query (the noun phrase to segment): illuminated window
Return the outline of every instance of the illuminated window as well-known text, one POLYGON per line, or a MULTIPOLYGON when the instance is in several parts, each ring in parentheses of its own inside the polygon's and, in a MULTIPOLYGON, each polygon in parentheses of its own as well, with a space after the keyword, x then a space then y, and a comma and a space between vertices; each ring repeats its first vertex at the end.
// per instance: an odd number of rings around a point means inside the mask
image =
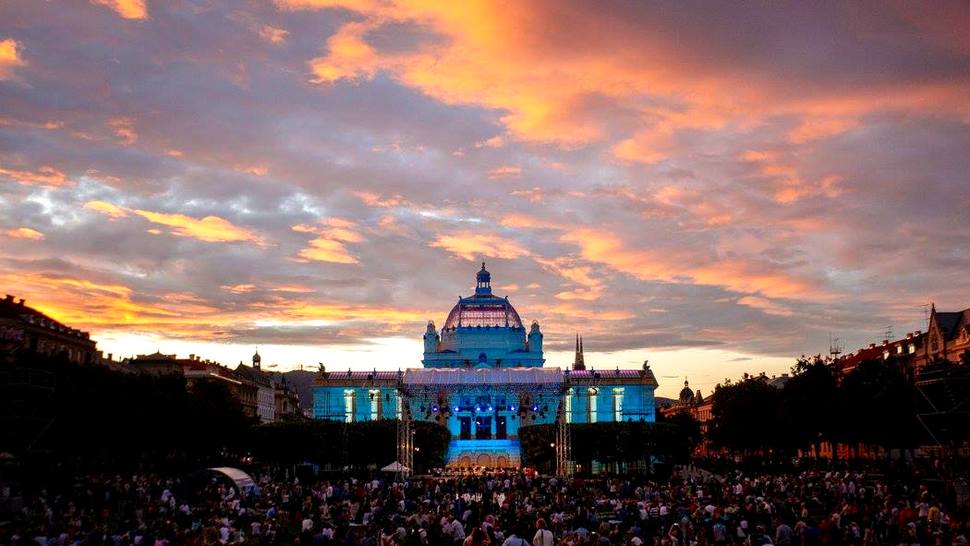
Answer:
POLYGON ((395 398, 395 408, 396 416, 399 420, 400 419, 402 414, 402 398, 398 395, 396 393, 395 398))
POLYGON ((622 421, 622 408, 623 388, 613 388, 613 407, 614 421, 618 422, 622 421))
POLYGON ((573 388, 569 388, 567 392, 565 398, 565 418, 567 423, 572 423, 572 401, 574 394, 573 388))
POLYGON ((381 407, 381 395, 380 390, 369 390, 370 406, 370 418, 372 421, 380 419, 381 407))
POLYGON ((903 353, 903 349, 902 345, 898 345, 896 346, 897 352, 897 354, 901 354, 903 353))
POLYGON ((353 390, 344 390, 344 404, 345 422, 350 423, 354 421, 355 398, 355 394, 353 390))
POLYGON ((915 349, 915 344, 911 343, 908 346, 908 353, 911 354, 915 353, 916 347, 915 349))
POLYGON ((596 388, 590 388, 588 391, 589 396, 588 415, 589 416, 588 423, 597 423, 597 396, 598 392, 596 388))
POLYGON ((887 348, 883 353, 883 357, 884 359, 888 359, 890 355, 890 352, 887 348))

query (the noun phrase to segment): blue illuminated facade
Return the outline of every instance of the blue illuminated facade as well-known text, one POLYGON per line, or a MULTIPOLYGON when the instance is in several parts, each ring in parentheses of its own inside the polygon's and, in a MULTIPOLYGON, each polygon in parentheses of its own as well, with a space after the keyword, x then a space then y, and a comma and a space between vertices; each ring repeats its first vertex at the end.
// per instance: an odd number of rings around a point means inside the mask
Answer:
POLYGON ((543 336, 536 321, 527 330, 509 300, 492 295, 490 275, 483 264, 476 276, 475 294, 458 300, 439 332, 430 321, 424 335, 424 366, 401 371, 329 372, 322 368, 314 384, 313 418, 350 422, 399 418, 404 410, 414 419, 437 422, 451 430, 452 440, 448 456, 448 465, 505 467, 520 465, 518 431, 521 426, 555 423, 558 415, 570 423, 629 421, 655 422, 654 391, 658 384, 646 362, 642 369, 587 370, 581 340, 577 339, 576 356, 571 368, 543 367, 543 336))

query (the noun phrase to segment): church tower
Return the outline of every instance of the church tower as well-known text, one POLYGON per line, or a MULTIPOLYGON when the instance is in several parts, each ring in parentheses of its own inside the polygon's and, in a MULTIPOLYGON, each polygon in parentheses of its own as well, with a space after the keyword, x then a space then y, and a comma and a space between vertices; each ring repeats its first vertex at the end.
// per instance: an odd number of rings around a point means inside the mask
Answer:
POLYGON ((256 370, 260 370, 261 368, 261 357, 258 352, 258 348, 252 358, 252 364, 254 369, 256 370))
POLYGON ((575 354, 573 366, 573 370, 585 370, 586 368, 584 358, 582 339, 577 332, 576 339, 575 354))

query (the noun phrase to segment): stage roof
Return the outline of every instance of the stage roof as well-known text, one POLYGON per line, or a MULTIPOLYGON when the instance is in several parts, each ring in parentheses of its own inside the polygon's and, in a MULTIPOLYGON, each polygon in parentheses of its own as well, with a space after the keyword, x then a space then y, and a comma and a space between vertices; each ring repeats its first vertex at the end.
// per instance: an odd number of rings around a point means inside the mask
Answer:
POLYGON ((404 384, 418 386, 435 385, 461 385, 465 386, 482 385, 540 385, 561 384, 563 380, 563 372, 557 368, 481 368, 479 369, 408 369, 404 375, 404 384))

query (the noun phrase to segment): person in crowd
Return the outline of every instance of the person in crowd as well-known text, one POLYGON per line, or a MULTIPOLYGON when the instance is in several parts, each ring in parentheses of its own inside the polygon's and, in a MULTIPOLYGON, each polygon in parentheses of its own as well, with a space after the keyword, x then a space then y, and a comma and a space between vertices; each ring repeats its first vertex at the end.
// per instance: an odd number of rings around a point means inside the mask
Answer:
POLYGON ((608 475, 579 479, 563 479, 510 470, 444 473, 401 480, 368 475, 332 475, 302 482, 270 468, 255 473, 259 492, 241 492, 231 484, 215 481, 195 486, 176 475, 144 471, 125 475, 89 473, 70 483, 47 484, 24 492, 22 507, 0 526, 0 546, 255 545, 293 544, 321 546, 434 546, 446 544, 468 546, 599 546, 604 545, 739 546, 775 544, 781 546, 916 544, 948 546, 966 544, 970 514, 942 490, 929 489, 918 466, 888 475, 883 468, 746 472, 734 469, 718 474, 684 473, 663 480, 641 475, 608 475))

